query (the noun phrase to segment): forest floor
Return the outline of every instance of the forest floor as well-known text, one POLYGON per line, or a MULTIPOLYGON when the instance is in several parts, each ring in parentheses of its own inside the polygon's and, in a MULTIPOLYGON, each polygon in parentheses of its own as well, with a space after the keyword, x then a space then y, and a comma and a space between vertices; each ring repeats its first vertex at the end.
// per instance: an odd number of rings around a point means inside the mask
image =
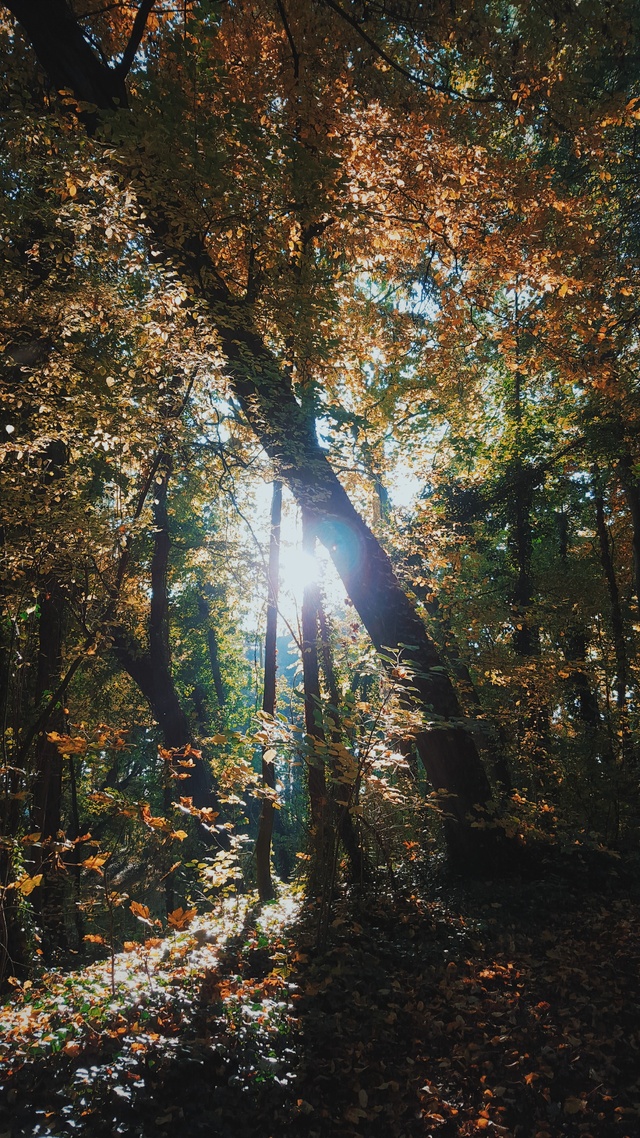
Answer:
POLYGON ((315 949, 317 917, 284 885, 277 902, 261 909, 249 895, 225 902, 219 912, 166 939, 139 947, 108 961, 68 975, 53 975, 18 990, 0 1013, 4 1030, 0 1053, 0 1138, 127 1135, 154 1138, 180 1133, 192 1138, 419 1138, 489 1134, 537 1138, 637 1138, 640 1134, 640 895, 629 873, 611 863, 592 865, 575 856, 569 866, 551 859, 537 875, 463 884, 439 874, 346 896, 333 905, 324 951, 315 949))

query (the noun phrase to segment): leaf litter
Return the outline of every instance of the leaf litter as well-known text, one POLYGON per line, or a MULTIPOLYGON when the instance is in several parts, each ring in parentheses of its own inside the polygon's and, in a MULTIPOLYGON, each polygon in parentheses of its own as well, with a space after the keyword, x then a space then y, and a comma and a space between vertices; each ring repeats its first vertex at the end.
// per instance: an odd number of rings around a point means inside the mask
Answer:
POLYGON ((466 1138, 483 1133, 532 1138, 639 1138, 640 1126, 640 904, 614 872, 598 887, 554 874, 544 880, 427 887, 350 893, 334 903, 326 950, 316 951, 317 912, 284 886, 277 902, 260 909, 253 894, 222 903, 216 914, 162 940, 157 938, 116 957, 116 995, 112 996, 109 961, 19 990, 3 1011, 1 1135, 13 1137, 124 1134, 146 1138, 180 1128, 217 1138, 387 1138, 466 1138))

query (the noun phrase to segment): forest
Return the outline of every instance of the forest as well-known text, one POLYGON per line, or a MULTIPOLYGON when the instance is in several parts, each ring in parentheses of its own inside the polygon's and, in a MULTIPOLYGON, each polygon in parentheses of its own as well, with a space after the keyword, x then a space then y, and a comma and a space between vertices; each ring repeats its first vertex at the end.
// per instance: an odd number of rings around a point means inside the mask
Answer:
POLYGON ((640 10, 635 0, 2 0, 0 7, 0 715, 0 1138, 150 1136, 174 1131, 217 1138, 468 1138, 481 1133, 528 1138, 640 1137, 640 373, 640 10))

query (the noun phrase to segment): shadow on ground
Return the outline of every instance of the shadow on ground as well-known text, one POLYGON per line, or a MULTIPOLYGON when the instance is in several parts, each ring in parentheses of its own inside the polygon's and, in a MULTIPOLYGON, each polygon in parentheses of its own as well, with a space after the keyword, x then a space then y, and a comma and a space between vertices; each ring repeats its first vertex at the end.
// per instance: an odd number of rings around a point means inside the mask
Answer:
POLYGON ((516 879, 466 886, 442 880, 340 900, 334 908, 326 951, 316 953, 313 910, 295 927, 267 940, 255 927, 255 909, 213 967, 187 982, 176 960, 175 989, 158 1009, 141 1002, 112 1032, 89 1036, 79 1047, 38 1062, 17 1062, 3 1089, 0 1138, 127 1135, 148 1138, 176 1133, 213 1138, 425 1138, 429 1136, 516 1135, 526 1138, 637 1138, 640 1134, 640 906, 622 875, 609 867, 594 880, 584 863, 566 873, 548 865, 545 881, 516 879))

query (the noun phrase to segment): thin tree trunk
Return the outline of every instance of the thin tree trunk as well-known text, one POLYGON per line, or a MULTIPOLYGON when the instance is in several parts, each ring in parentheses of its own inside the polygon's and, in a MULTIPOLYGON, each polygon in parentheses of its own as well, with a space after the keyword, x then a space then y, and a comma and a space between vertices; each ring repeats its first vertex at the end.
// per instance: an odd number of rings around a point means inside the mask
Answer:
POLYGON ((220 708, 224 707, 226 700, 226 694, 220 666, 219 652, 217 639, 214 628, 210 626, 207 630, 207 642, 210 666, 218 703, 220 708))
POLYGON ((634 471, 634 463, 630 454, 626 454, 620 464, 621 470, 621 482, 631 517, 632 529, 633 573, 634 589, 637 607, 640 608, 640 481, 634 471))
MULTIPOLYGON (((64 732, 64 710, 59 703, 53 710, 43 731, 37 736, 35 744, 35 767, 30 814, 30 828, 41 835, 38 844, 30 848, 31 863, 29 870, 34 875, 43 874, 42 884, 31 894, 31 903, 41 926, 44 961, 51 961, 56 952, 67 947, 64 911, 64 886, 54 845, 62 825, 62 793, 63 759, 58 747, 47 738, 50 731, 64 732)), ((59 581, 52 577, 40 594, 39 638, 36 683, 36 707, 59 683, 62 667, 64 600, 59 581)))
MULTIPOLYGON (((327 710, 327 718, 330 724, 331 743, 340 743, 342 739, 339 710, 340 698, 335 673, 329 627, 321 595, 318 593, 318 608, 317 612, 322 662, 322 666, 329 697, 329 706, 327 710)), ((363 881, 364 869, 362 852, 354 824, 351 809, 357 802, 358 785, 352 790, 350 799, 345 806, 336 801, 336 825, 338 834, 349 860, 353 882, 363 881)), ((331 759, 331 750, 329 750, 329 765, 333 779, 337 773, 331 759)), ((332 785, 332 798, 335 797, 335 787, 332 785)))
MULTIPOLYGON (((39 834, 45 842, 56 835, 60 827, 61 783, 61 757, 55 745, 46 739, 47 727, 62 729, 61 709, 57 708, 44 715, 23 753, 25 769, 21 770, 15 765, 16 759, 7 748, 2 783, 2 835, 5 840, 0 846, 0 890, 2 897, 0 908, 0 989, 4 988, 8 976, 28 977, 30 966, 30 951, 18 892, 14 888, 16 873, 12 843, 24 820, 22 800, 25 781, 31 788, 29 830, 39 834), (28 758, 34 741, 32 767, 28 758)), ((39 601, 38 634, 35 687, 32 694, 36 709, 47 703, 48 692, 56 689, 60 677, 62 645, 63 599, 57 579, 53 577, 42 586, 39 601)), ((28 850, 27 869, 31 876, 46 873, 46 880, 31 894, 31 903, 35 911, 42 911, 46 887, 50 884, 45 848, 40 842, 28 850)), ((20 863, 24 854, 24 847, 20 847, 20 863)), ((18 716, 14 730, 17 738, 18 716)))
POLYGON ((623 614, 613 556, 611 539, 605 516, 604 501, 596 476, 594 476, 594 490, 596 510, 596 527, 598 538, 601 563, 609 595, 612 636, 616 666, 616 677, 615 682, 616 700, 620 721, 623 759, 628 760, 632 754, 632 745, 628 720, 627 690, 628 686, 628 665, 623 614))
POLYGON ((226 693, 221 671, 219 649, 216 634, 211 622, 211 617, 209 604, 203 595, 199 595, 197 601, 199 617, 206 626, 208 657, 219 709, 223 707, 226 701, 226 693))
MULTIPOLYGON (((575 621, 571 621, 561 634, 561 645, 564 657, 571 670, 569 681, 573 687, 578 704, 580 718, 590 736, 595 737, 601 725, 601 717, 596 693, 593 689, 586 669, 587 651, 587 636, 585 630, 575 621)), ((558 527, 559 549, 563 573, 568 574, 569 527, 567 514, 563 511, 555 514, 558 527)))
MULTIPOLYGON (((35 773, 32 796, 31 813, 31 825, 45 843, 57 837, 61 822, 62 757, 56 745, 48 740, 47 731, 43 730, 36 740, 35 755, 35 773)), ((51 579, 40 594, 39 638, 36 681, 36 707, 45 697, 45 693, 54 690, 60 680, 62 651, 63 600, 58 581, 51 579)), ((63 711, 59 705, 52 713, 47 724, 47 730, 63 731, 63 711)))
MULTIPOLYGON (((318 652, 318 624, 319 590, 316 582, 312 581, 305 585, 302 604, 302 655, 305 729, 308 742, 307 773, 311 821, 313 858, 310 869, 311 892, 317 892, 329 886, 329 864, 333 847, 332 836, 332 821, 326 781, 325 760, 327 754, 326 739, 323 721, 318 652)), ((309 558, 314 556, 316 540, 314 522, 308 510, 302 509, 302 549, 309 558)))
MULTIPOLYGON (((280 535, 282 502, 282 483, 276 479, 273 484, 271 514, 269 559, 268 566, 268 592, 265 646, 263 699, 263 711, 271 717, 275 717, 277 700, 277 629, 279 586, 280 535)), ((269 900, 274 896, 274 891, 271 873, 271 845, 274 821, 274 804, 270 792, 274 794, 276 784, 275 765, 272 758, 267 757, 271 749, 263 746, 262 765, 262 778, 267 793, 263 796, 255 853, 258 891, 261 902, 269 900)))
MULTIPOLYGON (((522 431, 524 406, 523 373, 520 361, 519 295, 516 289, 514 300, 514 316, 516 340, 516 367, 514 377, 514 391, 510 409, 515 432, 515 457, 513 477, 511 482, 512 499, 507 501, 507 514, 510 524, 509 544, 515 576, 512 598, 512 610, 514 626, 512 640, 515 653, 524 661, 540 657, 540 630, 538 624, 532 621, 532 608, 534 593, 532 569, 533 541, 532 521, 533 489, 532 472, 523 458, 524 445, 522 431)), ((549 749, 549 710, 540 699, 535 682, 531 686, 527 678, 523 684, 521 703, 526 734, 524 744, 532 770, 539 772, 538 781, 541 788, 543 782, 541 774, 549 749)), ((533 670, 526 673, 530 677, 536 676, 533 670)))

